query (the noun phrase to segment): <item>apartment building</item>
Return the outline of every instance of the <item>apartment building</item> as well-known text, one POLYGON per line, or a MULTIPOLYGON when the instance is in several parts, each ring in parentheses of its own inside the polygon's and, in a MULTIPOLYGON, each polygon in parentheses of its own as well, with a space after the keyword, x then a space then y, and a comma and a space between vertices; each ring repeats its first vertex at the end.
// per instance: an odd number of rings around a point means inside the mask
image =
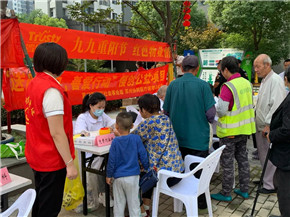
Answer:
POLYGON ((34 1, 30 0, 9 0, 7 6, 8 8, 13 9, 16 14, 27 14, 34 10, 34 1))
MULTIPOLYGON (((94 32, 106 34, 106 30, 104 26, 98 23, 93 26, 86 26, 83 24, 72 20, 69 15, 67 8, 67 6, 76 3, 74 2, 82 3, 82 0, 62 0, 64 1, 58 0, 35 0, 35 9, 41 9, 43 12, 51 17, 61 18, 65 19, 69 28, 74 29, 94 32)), ((123 21, 129 21, 133 13, 126 7, 122 6, 122 4, 119 4, 117 0, 100 0, 96 1, 87 9, 87 13, 89 14, 100 9, 113 8, 109 18, 114 19, 123 14, 123 21)), ((124 36, 128 30, 126 27, 119 25, 119 29, 120 33, 124 36)))

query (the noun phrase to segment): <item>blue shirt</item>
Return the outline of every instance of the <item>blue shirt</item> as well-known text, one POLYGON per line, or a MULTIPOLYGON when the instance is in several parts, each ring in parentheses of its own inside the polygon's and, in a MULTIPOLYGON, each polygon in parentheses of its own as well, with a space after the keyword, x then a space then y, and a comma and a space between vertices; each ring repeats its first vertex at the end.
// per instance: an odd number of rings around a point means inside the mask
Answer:
POLYGON ((129 134, 129 135, 117 137, 112 142, 109 153, 109 158, 107 166, 107 177, 111 178, 112 177, 116 178, 136 175, 140 175, 140 168, 138 159, 140 160, 143 167, 147 170, 149 166, 148 155, 147 157, 147 152, 142 142, 140 136, 136 135, 129 134))
POLYGON ((206 117, 206 113, 215 103, 210 87, 208 83, 196 77, 190 73, 185 73, 182 77, 175 80, 171 82, 167 89, 166 95, 163 107, 164 111, 168 112, 173 125, 174 130, 176 134, 178 140, 179 146, 200 151, 204 151, 208 150, 209 144, 209 125, 208 121, 206 117))

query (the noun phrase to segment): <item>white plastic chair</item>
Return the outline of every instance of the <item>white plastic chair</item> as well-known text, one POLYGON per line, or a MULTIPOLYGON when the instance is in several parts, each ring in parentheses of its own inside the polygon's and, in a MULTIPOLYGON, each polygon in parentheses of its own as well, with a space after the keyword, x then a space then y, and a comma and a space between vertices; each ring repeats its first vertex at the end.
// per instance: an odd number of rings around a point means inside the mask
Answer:
MULTIPOLYGON (((213 146, 214 143, 219 142, 219 138, 215 137, 213 137, 212 140, 212 144, 210 148, 209 149, 209 154, 213 153, 215 150, 213 146)), ((216 169, 215 168, 215 173, 219 173, 220 164, 218 162, 216 169)))
POLYGON ((166 170, 160 170, 158 173, 159 180, 153 194, 152 216, 157 217, 158 213, 159 197, 161 193, 174 197, 174 212, 182 212, 182 204, 185 204, 187 216, 192 217, 198 216, 198 204, 197 199, 199 195, 205 193, 206 199, 209 215, 211 217, 213 216, 212 211, 211 200, 209 188, 211 178, 216 168, 225 145, 216 150, 206 158, 203 158, 191 155, 187 155, 185 158, 185 173, 178 173, 166 170), (182 178, 182 180, 177 184, 169 188, 166 181, 170 177, 182 178), (201 175, 199 179, 194 176, 195 173, 202 169, 201 175), (193 163, 199 163, 194 169, 190 171, 190 165, 193 163))
POLYGON ((29 214, 31 210, 35 200, 36 196, 36 191, 33 189, 28 189, 5 211, 2 213, 0 213, 0 217, 6 217, 11 215, 11 214, 17 210, 18 210, 18 212, 17 217, 27 217, 29 214))

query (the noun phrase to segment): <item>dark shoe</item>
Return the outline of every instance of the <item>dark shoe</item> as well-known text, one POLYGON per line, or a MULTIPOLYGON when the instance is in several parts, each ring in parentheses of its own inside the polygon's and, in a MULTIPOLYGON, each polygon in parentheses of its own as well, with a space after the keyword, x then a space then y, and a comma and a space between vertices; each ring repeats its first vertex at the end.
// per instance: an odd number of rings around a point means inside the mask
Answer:
MULTIPOLYGON (((258 185, 260 184, 260 180, 257 180, 253 181, 253 184, 258 185)), ((263 185, 263 182, 262 183, 263 185)))
POLYGON ((261 188, 259 191, 259 193, 264 194, 272 194, 277 193, 277 190, 273 189, 267 190, 269 189, 261 188))

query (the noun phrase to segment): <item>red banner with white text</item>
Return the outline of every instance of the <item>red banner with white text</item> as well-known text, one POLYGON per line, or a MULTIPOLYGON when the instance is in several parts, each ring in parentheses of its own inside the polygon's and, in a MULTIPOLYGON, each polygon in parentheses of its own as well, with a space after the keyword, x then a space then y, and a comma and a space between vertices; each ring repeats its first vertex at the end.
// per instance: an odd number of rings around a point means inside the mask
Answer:
POLYGON ((69 29, 45 26, 24 23, 20 23, 20 28, 28 53, 30 57, 32 57, 36 48, 40 43, 49 42, 53 42, 57 43, 65 48, 70 59, 91 59, 108 60, 131 61, 140 61, 163 62, 172 62, 171 53, 169 44, 161 42, 137 39, 103 34, 82 31, 69 29))
MULTIPOLYGON (((57 79, 67 92, 72 105, 82 104, 82 99, 87 93, 100 92, 104 94, 108 100, 113 100, 134 97, 143 95, 147 93, 156 93, 160 86, 167 84, 168 65, 140 72, 116 73, 90 73, 66 71, 57 79)), ((31 74, 27 68, 12 68, 8 70, 4 70, 3 81, 2 85, 3 89, 5 103, 4 108, 8 111, 10 111, 24 108, 25 91, 29 83, 32 78, 31 74)))

